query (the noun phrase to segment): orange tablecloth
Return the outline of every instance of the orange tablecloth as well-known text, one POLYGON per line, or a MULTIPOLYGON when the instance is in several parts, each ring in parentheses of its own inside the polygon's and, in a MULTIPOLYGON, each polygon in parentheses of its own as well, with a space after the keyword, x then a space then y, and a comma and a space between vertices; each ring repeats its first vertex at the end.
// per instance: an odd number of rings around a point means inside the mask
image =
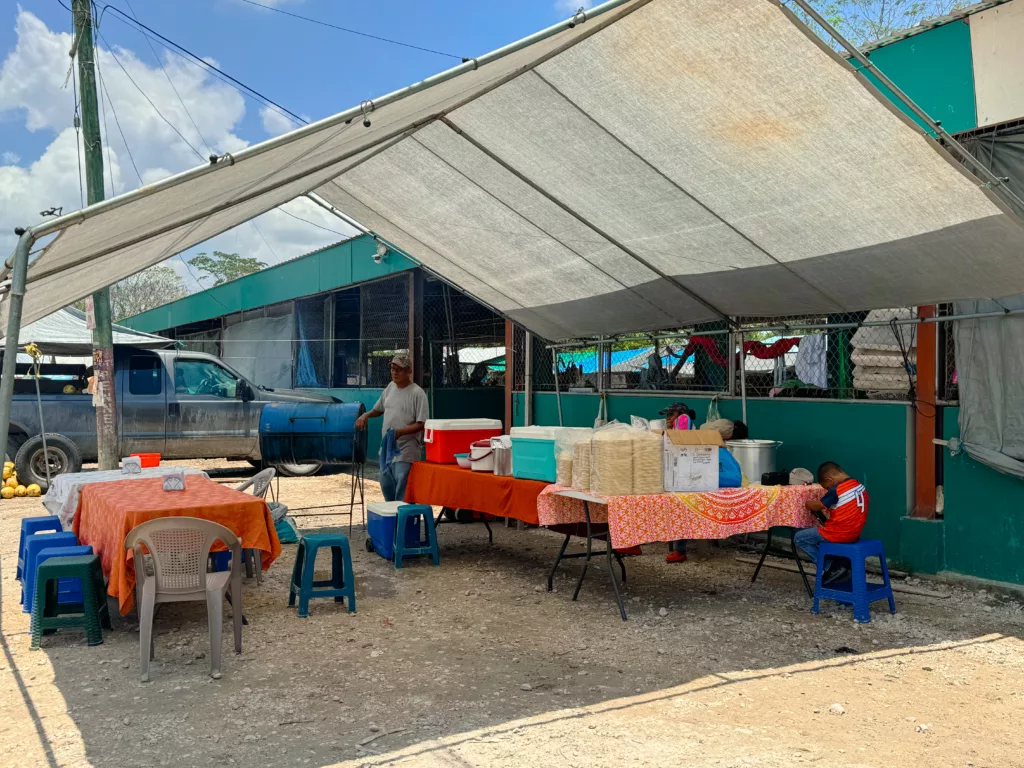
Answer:
POLYGON ((121 615, 127 614, 134 605, 135 571, 131 552, 124 549, 125 538, 132 529, 151 519, 168 516, 183 516, 205 519, 224 525, 240 538, 243 548, 257 549, 268 555, 261 558, 264 570, 281 554, 281 548, 269 509, 262 499, 223 486, 202 476, 187 475, 185 491, 165 492, 160 478, 130 480, 83 485, 72 529, 82 545, 91 545, 100 557, 104 575, 109 577, 108 594, 118 599, 121 615))
POLYGON ((466 509, 502 517, 512 518, 536 525, 538 521, 537 501, 539 493, 549 485, 541 481, 524 480, 461 468, 456 465, 444 465, 425 462, 416 462, 412 466, 407 482, 405 497, 405 502, 466 509))
MULTIPOLYGON (((666 493, 654 495, 606 497, 606 505, 590 503, 591 521, 608 523, 613 546, 619 548, 685 539, 719 539, 736 534, 764 531, 774 526, 810 527, 816 525, 815 518, 804 508, 807 500, 821 497, 825 491, 819 486, 754 486, 699 493, 666 493)), ((539 523, 545 526, 585 521, 583 501, 558 495, 559 491, 570 489, 549 484, 537 499, 539 523)))

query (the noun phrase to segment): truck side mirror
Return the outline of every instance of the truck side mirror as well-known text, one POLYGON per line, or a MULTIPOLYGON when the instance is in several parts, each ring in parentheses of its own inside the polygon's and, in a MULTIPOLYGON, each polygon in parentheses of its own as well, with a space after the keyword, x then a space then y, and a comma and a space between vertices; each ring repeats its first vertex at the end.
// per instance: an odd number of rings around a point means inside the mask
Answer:
POLYGON ((250 385, 245 380, 239 380, 237 396, 244 402, 254 401, 255 395, 250 385))

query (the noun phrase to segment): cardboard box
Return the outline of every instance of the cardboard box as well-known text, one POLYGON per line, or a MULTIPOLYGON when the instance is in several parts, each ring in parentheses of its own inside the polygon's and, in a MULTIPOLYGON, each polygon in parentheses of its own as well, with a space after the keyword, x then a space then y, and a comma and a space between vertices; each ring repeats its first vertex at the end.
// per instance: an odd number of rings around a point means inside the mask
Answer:
POLYGON ((724 442, 720 433, 714 430, 668 430, 664 433, 664 481, 666 492, 700 492, 719 490, 719 448, 724 448, 724 442))
POLYGON ((726 447, 724 441, 720 432, 716 430, 668 430, 663 433, 666 437, 668 441, 675 445, 713 445, 719 447, 726 447))

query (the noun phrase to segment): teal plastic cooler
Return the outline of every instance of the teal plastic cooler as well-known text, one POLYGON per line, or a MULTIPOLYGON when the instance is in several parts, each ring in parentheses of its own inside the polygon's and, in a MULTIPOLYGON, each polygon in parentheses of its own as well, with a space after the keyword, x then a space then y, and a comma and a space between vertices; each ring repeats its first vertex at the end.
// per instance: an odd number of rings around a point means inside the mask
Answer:
POLYGON ((557 476, 555 452, 556 434, 554 429, 535 427, 512 428, 510 434, 512 445, 512 473, 515 478, 537 480, 550 483, 555 482, 557 476))

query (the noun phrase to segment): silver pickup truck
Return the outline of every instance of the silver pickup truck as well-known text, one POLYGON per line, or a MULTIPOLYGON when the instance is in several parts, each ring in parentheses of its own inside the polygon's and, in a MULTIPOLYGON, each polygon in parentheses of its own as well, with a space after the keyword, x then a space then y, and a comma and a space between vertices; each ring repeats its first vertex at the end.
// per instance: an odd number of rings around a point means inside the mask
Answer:
MULTIPOLYGON (((167 459, 222 458, 247 460, 256 465, 261 464, 259 425, 262 407, 269 402, 338 402, 336 398, 323 394, 259 387, 212 355, 194 352, 116 347, 115 352, 115 380, 121 456, 137 453, 158 453, 167 459)), ((40 384, 51 475, 79 471, 83 463, 97 460, 95 412, 91 395, 84 393, 85 366, 44 365, 40 384)), ((6 452, 23 484, 36 483, 46 489, 46 476, 38 407, 34 379, 17 378, 6 452)), ((315 474, 320 464, 281 465, 278 470, 289 475, 315 474)))

